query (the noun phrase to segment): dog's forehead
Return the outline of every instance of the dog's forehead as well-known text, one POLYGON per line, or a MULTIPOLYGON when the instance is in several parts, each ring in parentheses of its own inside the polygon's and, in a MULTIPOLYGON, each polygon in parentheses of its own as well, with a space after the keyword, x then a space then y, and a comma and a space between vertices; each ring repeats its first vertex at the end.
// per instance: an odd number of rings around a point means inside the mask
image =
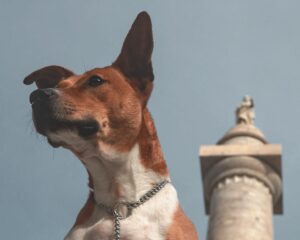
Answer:
POLYGON ((111 66, 107 66, 109 67, 99 68, 95 68, 84 73, 82 76, 83 79, 86 79, 92 76, 96 75, 101 77, 105 80, 110 81, 116 81, 125 80, 125 76, 121 74, 118 70, 111 66))
POLYGON ((81 80, 83 75, 75 75, 71 76, 59 82, 56 86, 56 88, 61 88, 59 89, 68 88, 73 86, 79 82, 81 80))
POLYGON ((99 68, 95 68, 84 73, 79 75, 75 75, 71 76, 64 80, 58 83, 57 88, 66 88, 74 86, 80 86, 84 84, 90 77, 95 76, 95 75, 100 77, 107 81, 118 83, 125 82, 125 77, 116 69, 110 66, 110 67, 99 68))

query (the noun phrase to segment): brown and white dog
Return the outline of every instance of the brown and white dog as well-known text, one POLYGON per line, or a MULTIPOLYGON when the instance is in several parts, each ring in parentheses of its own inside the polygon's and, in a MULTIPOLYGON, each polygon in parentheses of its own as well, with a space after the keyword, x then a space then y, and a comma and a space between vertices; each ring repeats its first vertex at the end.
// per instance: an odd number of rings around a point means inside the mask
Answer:
MULTIPOLYGON (((45 136, 53 147, 61 146, 70 150, 80 159, 88 171, 90 192, 88 200, 80 212, 73 227, 67 235, 65 240, 106 240, 113 239, 114 233, 114 219, 99 203, 109 206, 113 206, 119 202, 135 202, 155 185, 165 179, 169 180, 168 170, 161 149, 152 118, 146 106, 152 90, 154 77, 152 69, 151 56, 153 48, 153 42, 151 21, 149 15, 145 12, 141 12, 136 18, 125 40, 120 54, 115 62, 110 66, 102 68, 96 68, 79 75, 59 66, 49 66, 38 70, 32 73, 23 80, 25 84, 36 83, 38 89, 31 93, 30 100, 32 105, 34 125, 39 133, 45 136)), ((121 221, 121 240, 198 240, 194 226, 184 213, 179 204, 175 188, 171 183, 167 185, 142 205, 132 211, 131 215, 121 221)))

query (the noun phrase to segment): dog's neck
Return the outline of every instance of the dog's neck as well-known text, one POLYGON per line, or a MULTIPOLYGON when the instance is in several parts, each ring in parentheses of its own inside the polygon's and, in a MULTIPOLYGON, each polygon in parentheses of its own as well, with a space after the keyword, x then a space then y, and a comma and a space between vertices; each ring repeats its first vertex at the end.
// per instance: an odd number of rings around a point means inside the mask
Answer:
POLYGON ((111 206, 117 202, 122 201, 132 202, 137 200, 157 183, 165 179, 169 179, 168 171, 166 166, 152 119, 147 109, 145 109, 143 113, 143 118, 140 133, 134 146, 127 152, 119 153, 111 150, 106 158, 101 156, 83 160, 90 175, 90 186, 94 191, 94 197, 96 202, 111 206))

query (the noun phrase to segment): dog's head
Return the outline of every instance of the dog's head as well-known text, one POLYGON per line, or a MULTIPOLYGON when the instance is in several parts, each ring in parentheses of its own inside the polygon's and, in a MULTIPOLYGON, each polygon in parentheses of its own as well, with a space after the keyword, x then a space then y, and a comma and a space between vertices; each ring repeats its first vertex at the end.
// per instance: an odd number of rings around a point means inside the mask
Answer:
POLYGON ((148 13, 142 12, 136 18, 125 40, 120 54, 117 59, 112 65, 102 68, 96 68, 77 76, 71 71, 59 66, 49 66, 38 70, 32 73, 24 79, 24 84, 36 83, 38 89, 31 93, 30 100, 32 105, 34 125, 39 133, 46 136, 50 144, 55 147, 62 146, 68 148, 77 153, 81 154, 93 148, 102 150, 108 147, 118 151, 125 151, 131 148, 135 143, 141 128, 142 114, 152 90, 153 75, 151 59, 153 44, 151 21, 148 13))

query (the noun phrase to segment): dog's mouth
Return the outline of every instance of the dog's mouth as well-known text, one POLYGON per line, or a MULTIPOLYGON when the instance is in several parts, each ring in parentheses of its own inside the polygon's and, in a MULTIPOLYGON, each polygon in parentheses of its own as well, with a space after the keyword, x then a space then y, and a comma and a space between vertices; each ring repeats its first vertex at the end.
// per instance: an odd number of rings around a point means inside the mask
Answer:
POLYGON ((87 137, 93 135, 97 133, 99 129, 99 125, 97 121, 93 119, 86 119, 88 120, 83 120, 73 123, 78 130, 79 135, 83 137, 87 137))
POLYGON ((72 111, 60 104, 55 96, 51 96, 46 99, 41 99, 34 96, 36 101, 31 101, 33 114, 33 120, 36 130, 41 134, 45 136, 49 133, 53 133, 57 132, 61 130, 70 130, 78 133, 79 136, 84 137, 88 137, 93 135, 97 133, 99 129, 99 124, 94 118, 90 116, 86 116, 80 119, 73 119, 72 112, 76 109, 72 109, 72 111))
POLYGON ((81 120, 66 120, 50 118, 45 121, 41 122, 34 119, 34 121, 37 131, 43 135, 47 135, 47 132, 57 132, 61 130, 66 130, 77 131, 79 136, 84 137, 89 137, 97 133, 99 129, 99 125, 97 121, 93 119, 89 118, 81 120))
POLYGON ((50 132, 52 133, 57 132, 61 130, 69 130, 77 132, 79 136, 84 137, 89 137, 97 133, 99 129, 99 125, 97 121, 91 117, 87 116, 82 119, 75 120, 73 119, 69 119, 68 115, 55 113, 52 108, 44 108, 41 112, 41 109, 38 109, 33 106, 33 120, 36 130, 41 134, 45 136, 50 132))
POLYGON ((47 137, 48 142, 52 147, 56 148, 62 146, 66 146, 64 142, 60 140, 56 141, 51 138, 51 134, 60 134, 60 131, 64 131, 62 132, 68 131, 66 132, 71 131, 78 134, 81 138, 85 139, 89 139, 96 135, 99 129, 99 125, 97 121, 93 119, 75 120, 56 120, 52 119, 48 121, 46 126, 45 122, 42 129, 39 124, 40 123, 35 123, 36 128, 39 133, 47 137))

